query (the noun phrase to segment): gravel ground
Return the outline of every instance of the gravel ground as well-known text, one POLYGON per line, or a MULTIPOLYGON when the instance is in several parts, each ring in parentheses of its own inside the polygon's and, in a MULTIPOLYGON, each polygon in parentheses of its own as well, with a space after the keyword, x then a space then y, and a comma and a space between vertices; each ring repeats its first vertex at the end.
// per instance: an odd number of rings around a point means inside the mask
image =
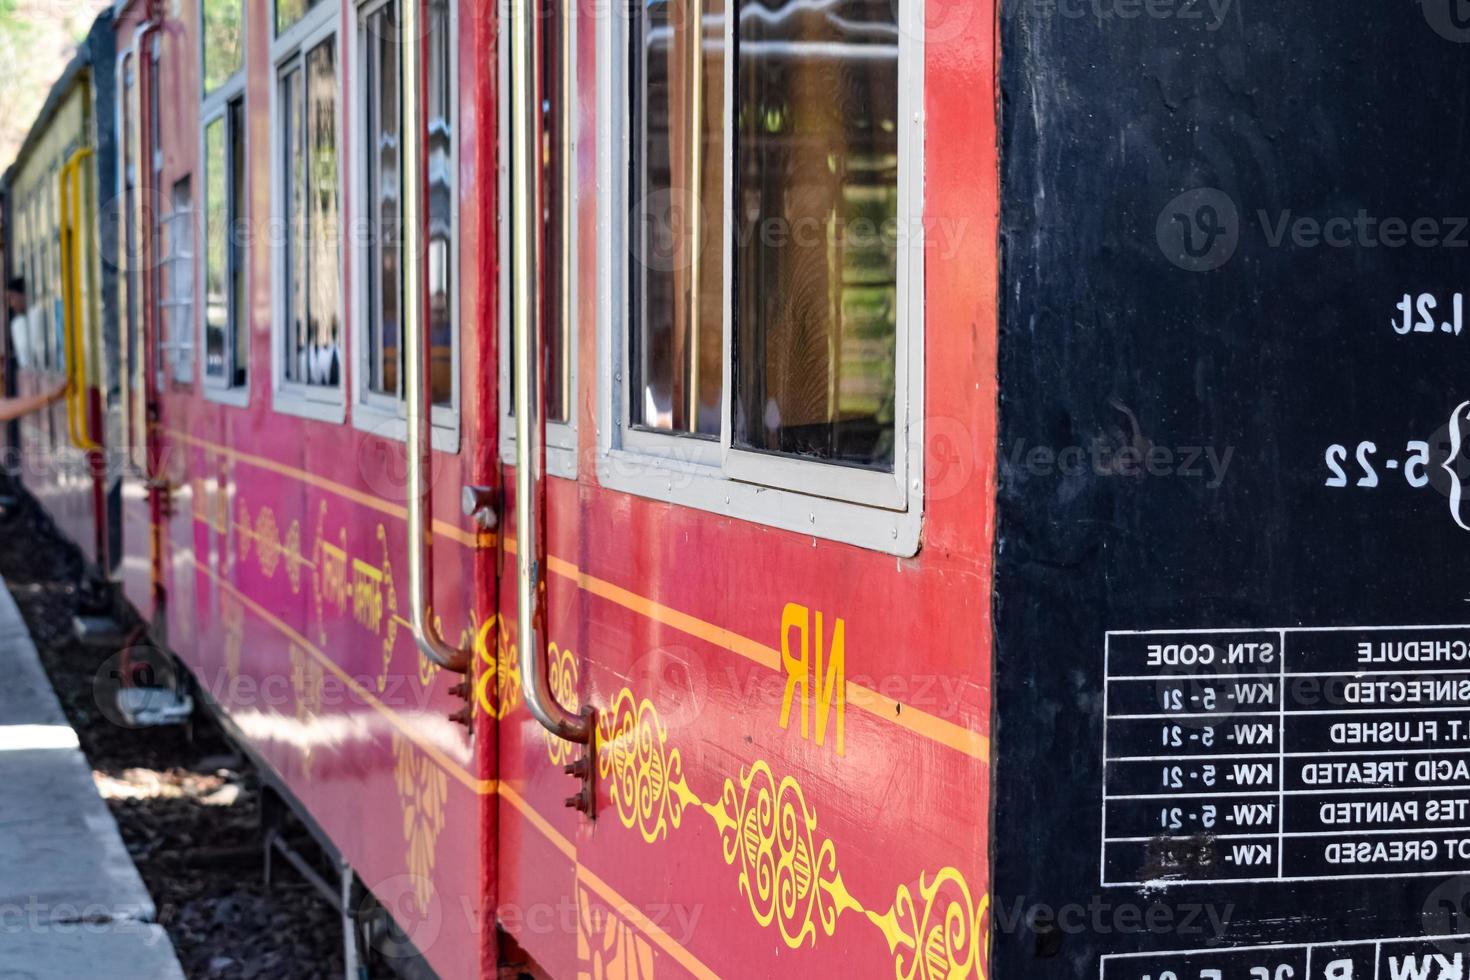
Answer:
POLYGON ((289 980, 342 977, 341 923, 334 908, 279 860, 272 890, 265 889, 261 844, 259 779, 253 768, 203 715, 189 725, 131 730, 112 723, 100 710, 93 681, 113 651, 83 646, 71 636, 72 617, 78 609, 96 601, 99 590, 83 581, 83 561, 33 502, 25 498, 0 512, 0 571, 20 607, 54 687, 94 771, 94 777, 149 890, 189 977, 289 980))

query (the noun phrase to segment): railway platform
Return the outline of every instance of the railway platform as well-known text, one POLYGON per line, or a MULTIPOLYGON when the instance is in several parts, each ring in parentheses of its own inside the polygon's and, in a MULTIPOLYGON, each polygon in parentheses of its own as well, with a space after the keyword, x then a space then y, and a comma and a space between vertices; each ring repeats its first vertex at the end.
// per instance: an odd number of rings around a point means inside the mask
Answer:
POLYGON ((115 822, 95 788, 89 766, 42 667, 36 649, 8 590, 0 579, 0 743, 0 977, 41 980, 107 977, 117 980, 181 980, 184 976, 166 931, 156 921, 156 908, 125 848, 115 822))

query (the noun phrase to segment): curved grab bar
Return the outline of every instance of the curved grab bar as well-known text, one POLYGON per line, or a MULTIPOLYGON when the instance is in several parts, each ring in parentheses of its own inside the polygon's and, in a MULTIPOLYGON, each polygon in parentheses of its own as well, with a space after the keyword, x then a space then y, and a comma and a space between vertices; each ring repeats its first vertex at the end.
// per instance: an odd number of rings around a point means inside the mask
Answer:
POLYGON ((72 160, 69 158, 63 165, 58 176, 58 201, 60 244, 59 254, 60 266, 60 287, 62 295, 62 334, 65 346, 63 367, 67 380, 65 399, 68 433, 73 446, 81 446, 75 411, 75 340, 72 327, 73 309, 71 302, 71 267, 74 248, 74 236, 70 202, 72 160))
POLYGON ((402 74, 409 91, 401 109, 409 179, 403 185, 403 251, 408 260, 404 266, 403 338, 406 345, 404 386, 407 429, 407 516, 410 601, 415 642, 424 656, 441 667, 459 673, 468 672, 471 662, 470 652, 446 643, 432 614, 433 579, 430 532, 431 488, 428 477, 432 464, 431 427, 432 393, 425 381, 429 356, 429 339, 423 323, 426 300, 421 291, 427 253, 423 246, 422 204, 424 193, 422 98, 423 88, 420 25, 422 0, 406 0, 400 17, 402 74))
POLYGON ((589 744, 592 730, 591 714, 573 715, 565 709, 550 691, 547 662, 535 621, 541 569, 534 500, 544 434, 540 417, 540 382, 536 375, 539 341, 537 326, 537 243, 533 218, 541 213, 537 206, 539 145, 534 121, 540 113, 535 83, 536 30, 531 0, 510 0, 511 256, 510 294, 516 438, 517 613, 520 632, 518 655, 523 697, 530 712, 545 729, 566 741, 589 744))
POLYGON ((59 204, 62 236, 61 263, 61 287, 63 291, 63 323, 66 346, 68 389, 66 397, 68 424, 73 445, 82 450, 90 451, 100 448, 92 437, 86 414, 85 400, 89 382, 85 360, 86 352, 83 330, 84 320, 78 258, 78 237, 81 232, 82 163, 93 154, 89 147, 79 147, 70 155, 60 171, 59 204))
POLYGON ((87 359, 88 353, 85 328, 88 320, 82 285, 86 273, 84 265, 89 250, 84 247, 87 225, 85 208, 83 163, 92 157, 94 151, 88 147, 80 147, 73 153, 72 188, 71 203, 73 211, 73 256, 72 273, 74 341, 76 352, 74 387, 73 395, 76 401, 77 430, 80 436, 80 448, 90 451, 100 448, 92 433, 92 427, 86 403, 91 380, 87 359))

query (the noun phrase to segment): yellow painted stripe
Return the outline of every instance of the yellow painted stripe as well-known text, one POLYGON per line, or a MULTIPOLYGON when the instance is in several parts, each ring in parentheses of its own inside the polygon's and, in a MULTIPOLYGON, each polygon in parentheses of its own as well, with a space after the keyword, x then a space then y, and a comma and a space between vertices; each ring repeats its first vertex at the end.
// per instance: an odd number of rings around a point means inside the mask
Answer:
MULTIPOLYGON (((552 556, 548 558, 549 571, 575 582, 585 591, 743 657, 767 669, 781 672, 780 653, 774 648, 581 571, 574 563, 552 556)), ((989 762, 989 739, 985 735, 895 700, 863 686, 846 681, 845 691, 848 704, 982 762, 989 762)), ((172 430, 172 437, 318 487, 391 516, 406 519, 406 508, 297 468, 172 430)), ((472 547, 494 547, 494 532, 480 532, 476 535, 435 519, 433 531, 472 547)), ((516 554, 516 539, 508 536, 503 540, 507 554, 516 554)))
MULTIPOLYGON (((576 582, 581 589, 642 615, 741 656, 763 667, 778 672, 782 670, 779 651, 773 648, 642 596, 584 572, 571 562, 551 556, 546 564, 551 572, 576 582)), ((844 688, 848 704, 983 762, 989 762, 989 741, 986 736, 916 708, 905 706, 885 695, 849 681, 844 688)), ((506 550, 514 552, 514 539, 506 537, 506 550)))
MULTIPOLYGON (((694 956, 690 951, 667 934, 662 928, 600 877, 584 865, 576 863, 576 876, 596 893, 622 918, 641 931, 661 949, 677 961, 691 974, 704 980, 717 980, 718 975, 694 956)), ((511 804, 522 816, 568 859, 577 862, 575 845, 557 830, 507 782, 500 785, 500 797, 511 804)))
MULTIPOLYGON (((548 558, 548 570, 576 582, 583 590, 721 648, 734 652, 770 670, 780 670, 780 656, 775 649, 623 588, 612 583, 583 572, 571 562, 552 556, 548 558)), ((507 539, 508 551, 511 542, 507 539)))
POLYGON ((362 699, 387 719, 406 737, 417 745, 448 773, 477 794, 487 795, 497 793, 497 780, 477 778, 435 745, 425 739, 395 712, 362 686, 324 652, 293 628, 197 559, 193 554, 186 554, 187 559, 196 567, 267 623, 310 654, 362 699))
POLYGON ((718 980, 719 975, 696 958, 686 947, 674 940, 641 910, 623 898, 598 876, 584 865, 578 865, 578 877, 607 902, 614 912, 650 938, 691 974, 704 980, 718 980))
MULTIPOLYGON (((267 623, 292 640, 321 662, 358 695, 382 714, 397 728, 458 780, 480 795, 498 794, 524 816, 528 823, 569 860, 576 863, 576 847, 509 784, 493 780, 476 779, 434 745, 424 740, 390 708, 382 703, 303 636, 190 554, 187 559, 267 623)), ((578 865, 576 874, 621 916, 682 965, 693 975, 712 980, 718 976, 611 886, 589 869, 578 865)))
POLYGON ((524 816, 530 824, 547 838, 551 844, 564 854, 568 859, 576 860, 576 847, 563 835, 558 831, 537 811, 508 783, 502 783, 499 794, 524 816))
MULTIPOLYGON (((206 449, 230 458, 313 486, 400 520, 407 520, 406 505, 388 501, 302 469, 262 456, 245 452, 176 430, 166 430, 170 438, 206 449)), ((436 518, 432 523, 432 532, 471 547, 493 547, 496 542, 494 532, 470 532, 436 518)))

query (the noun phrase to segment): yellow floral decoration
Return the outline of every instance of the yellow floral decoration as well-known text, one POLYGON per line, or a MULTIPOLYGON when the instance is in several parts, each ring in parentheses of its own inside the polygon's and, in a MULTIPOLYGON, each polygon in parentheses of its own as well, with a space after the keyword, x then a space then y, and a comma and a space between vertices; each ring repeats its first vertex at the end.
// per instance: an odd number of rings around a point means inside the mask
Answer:
POLYGON ((413 879, 414 895, 420 915, 426 915, 434 892, 433 875, 436 862, 437 841, 445 826, 445 806, 448 788, 446 772, 420 752, 412 742, 395 732, 393 736, 393 750, 395 759, 394 778, 403 812, 402 830, 407 846, 408 870, 413 879))

